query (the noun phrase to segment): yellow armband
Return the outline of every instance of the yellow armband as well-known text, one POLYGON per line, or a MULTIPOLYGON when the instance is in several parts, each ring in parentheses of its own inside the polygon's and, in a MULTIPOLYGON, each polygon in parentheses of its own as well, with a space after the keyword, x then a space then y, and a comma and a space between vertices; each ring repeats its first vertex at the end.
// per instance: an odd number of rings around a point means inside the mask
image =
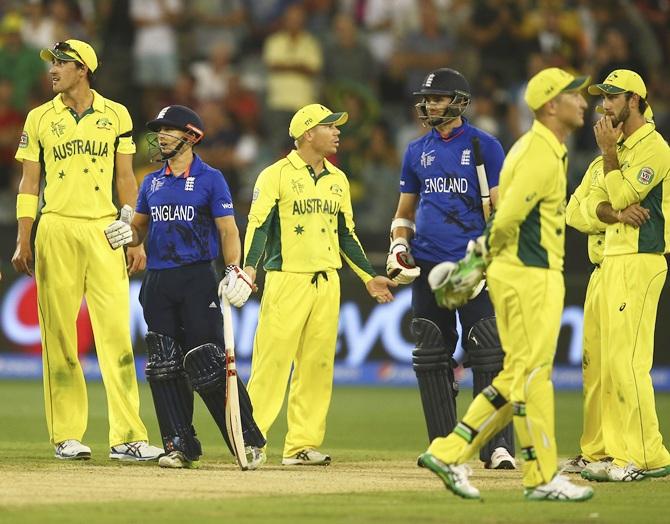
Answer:
POLYGON ((20 193, 17 195, 16 208, 16 213, 17 219, 24 217, 35 219, 37 214, 38 200, 38 196, 31 194, 20 193))

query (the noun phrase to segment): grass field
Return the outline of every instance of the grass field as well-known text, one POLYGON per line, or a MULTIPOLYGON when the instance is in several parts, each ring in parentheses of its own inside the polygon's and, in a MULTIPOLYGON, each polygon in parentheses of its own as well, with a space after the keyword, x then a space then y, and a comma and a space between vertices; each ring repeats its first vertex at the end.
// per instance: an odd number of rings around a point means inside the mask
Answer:
MULTIPOLYGON (((262 470, 241 473, 232 463, 218 431, 198 399, 195 423, 204 451, 201 470, 162 470, 154 464, 118 464, 107 459, 107 424, 102 384, 90 383, 90 417, 85 442, 93 448, 93 460, 68 464, 54 459, 52 447, 48 443, 43 415, 41 384, 36 382, 0 382, 0 522, 226 522, 327 523, 476 522, 667 522, 670 511, 670 481, 663 479, 627 484, 598 484, 595 498, 585 503, 534 503, 523 500, 519 472, 489 472, 474 462, 473 484, 481 489, 485 502, 464 501, 448 493, 436 476, 416 467, 415 458, 427 445, 418 394, 412 389, 335 388, 324 449, 333 455, 333 464, 326 468, 288 468, 280 466, 282 438, 286 428, 283 414, 269 435, 269 461, 262 470)), ((560 456, 567 457, 577 452, 581 421, 581 395, 578 391, 557 394, 557 434, 560 456)), ((141 385, 143 419, 147 423, 153 443, 160 442, 148 388, 141 385)), ((657 406, 666 442, 670 442, 666 414, 670 412, 670 395, 657 395, 657 406)), ((461 411, 469 399, 468 390, 458 395, 461 411)))

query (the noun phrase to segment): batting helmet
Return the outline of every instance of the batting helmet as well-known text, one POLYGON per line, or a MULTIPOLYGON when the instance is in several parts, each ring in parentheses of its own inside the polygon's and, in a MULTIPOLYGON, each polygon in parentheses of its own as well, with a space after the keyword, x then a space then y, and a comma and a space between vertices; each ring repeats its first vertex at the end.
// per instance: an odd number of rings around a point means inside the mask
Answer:
POLYGON ((186 145, 194 146, 202 140, 204 136, 204 126, 202 121, 198 114, 190 108, 179 105, 165 106, 158 114, 157 117, 146 124, 149 129, 154 132, 147 136, 152 161, 163 161, 173 157, 186 145), (158 136, 161 128, 170 128, 187 132, 183 137, 179 137, 179 143, 170 151, 165 151, 161 148, 158 136))
POLYGON ((420 90, 414 92, 413 95, 423 97, 415 106, 419 116, 423 123, 433 127, 447 123, 461 116, 471 101, 471 91, 469 83, 461 73, 451 68, 440 68, 429 73, 422 83, 420 90), (429 116, 426 106, 427 96, 435 96, 450 97, 451 101, 445 110, 442 116, 429 116))

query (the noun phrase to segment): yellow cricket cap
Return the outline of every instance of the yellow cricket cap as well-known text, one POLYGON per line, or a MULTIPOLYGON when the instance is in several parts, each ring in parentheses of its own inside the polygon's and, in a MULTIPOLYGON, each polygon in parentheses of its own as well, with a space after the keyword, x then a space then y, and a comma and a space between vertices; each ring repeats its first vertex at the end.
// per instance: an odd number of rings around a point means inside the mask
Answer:
POLYGON ((582 76, 576 77, 560 68, 553 67, 544 69, 536 74, 529 81, 525 93, 524 98, 529 107, 533 110, 537 110, 560 93, 578 91, 584 88, 591 78, 587 76, 582 76))
POLYGON ((640 75, 633 71, 624 69, 620 69, 611 72, 602 83, 591 85, 588 89, 589 94, 594 95, 601 95, 602 93, 613 94, 618 94, 626 92, 631 92, 639 95, 641 98, 646 99, 647 93, 647 89, 645 84, 640 75))
MULTIPOLYGON (((639 95, 642 99, 646 101, 647 93, 647 89, 643 80, 639 74, 631 70, 623 69, 619 69, 611 72, 602 83, 596 84, 589 86, 588 91, 590 95, 615 94, 619 94, 629 92, 639 95)), ((653 112, 648 102, 644 114, 645 118, 649 119, 653 118, 653 112)), ((596 112, 603 113, 602 106, 596 108, 596 112)))
POLYGON ((329 125, 333 124, 337 126, 345 124, 348 119, 348 113, 344 112, 340 112, 334 113, 323 105, 319 104, 310 104, 299 109, 292 118, 289 127, 289 135, 294 139, 298 139, 307 131, 318 125, 329 125))
POLYGON ((40 57, 45 61, 51 62, 54 58, 63 61, 76 61, 87 66, 91 72, 95 72, 98 66, 98 58, 93 48, 87 42, 73 39, 62 42, 57 42, 54 47, 49 49, 45 48, 41 50, 40 57))

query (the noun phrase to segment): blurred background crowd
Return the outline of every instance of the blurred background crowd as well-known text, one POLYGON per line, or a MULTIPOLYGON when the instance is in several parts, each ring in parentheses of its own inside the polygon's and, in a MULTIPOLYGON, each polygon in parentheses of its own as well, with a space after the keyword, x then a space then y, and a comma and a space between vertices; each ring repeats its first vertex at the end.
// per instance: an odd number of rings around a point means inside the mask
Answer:
MULTIPOLYGON (((138 180, 158 166, 148 163, 144 124, 167 104, 184 104, 197 110, 205 122, 206 138, 197 151, 207 162, 223 171, 231 187, 242 229, 257 173, 292 148, 287 129, 291 115, 303 105, 318 101, 337 111, 348 111, 351 120, 342 130, 341 145, 334 162, 344 169, 351 181, 357 228, 365 246, 386 250, 386 235, 397 201, 400 162, 407 143, 424 132, 415 116, 413 93, 429 70, 444 66, 458 69, 469 79, 475 99, 466 114, 471 122, 498 137, 506 150, 533 122, 522 96, 527 78, 546 66, 557 66, 589 74, 600 82, 612 69, 629 68, 639 72, 646 81, 658 128, 666 138, 670 136, 670 0, 4 0, 0 0, 0 223, 14 223, 14 200, 21 167, 13 158, 27 111, 53 97, 47 74, 48 66, 38 58, 38 49, 72 37, 91 42, 101 61, 93 87, 106 96, 127 105, 132 115, 138 152, 134 163, 138 180)), ((586 127, 573 138, 570 160, 570 186, 575 187, 596 151, 592 128, 597 100, 588 96, 591 109, 586 127)))

